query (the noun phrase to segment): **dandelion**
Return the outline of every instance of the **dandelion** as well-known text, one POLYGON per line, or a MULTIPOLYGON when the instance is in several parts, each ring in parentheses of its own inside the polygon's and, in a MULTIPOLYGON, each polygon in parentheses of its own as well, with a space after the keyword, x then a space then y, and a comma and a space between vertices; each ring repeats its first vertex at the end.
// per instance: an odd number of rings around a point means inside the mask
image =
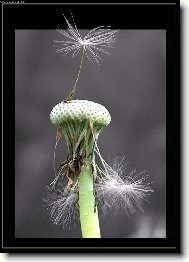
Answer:
POLYGON ((118 158, 110 165, 103 159, 97 144, 100 133, 111 121, 111 117, 109 112, 103 105, 87 100, 72 100, 81 69, 84 54, 86 54, 87 58, 98 63, 100 59, 99 52, 108 53, 105 48, 110 47, 115 43, 115 34, 118 30, 112 30, 107 27, 100 26, 91 30, 83 39, 74 23, 75 29, 65 17, 68 27, 68 32, 61 29, 57 30, 70 41, 56 41, 57 44, 62 46, 57 51, 65 55, 72 52, 73 57, 77 55, 82 48, 83 50, 79 71, 74 87, 69 96, 65 101, 61 102, 54 106, 50 114, 50 119, 52 123, 57 129, 56 140, 53 158, 53 165, 55 177, 48 187, 48 197, 44 199, 45 203, 50 210, 51 220, 56 225, 60 224, 67 225, 79 215, 79 219, 83 238, 101 238, 99 222, 98 207, 105 211, 114 207, 124 210, 128 213, 134 208, 142 210, 142 203, 153 190, 150 187, 150 183, 146 183, 147 177, 144 173, 129 172, 125 175, 127 166, 123 164, 123 159, 118 158), (56 167, 55 160, 55 153, 58 143, 63 135, 67 144, 68 154, 67 158, 56 167), (101 168, 95 163, 95 156, 99 156, 101 163, 101 168))

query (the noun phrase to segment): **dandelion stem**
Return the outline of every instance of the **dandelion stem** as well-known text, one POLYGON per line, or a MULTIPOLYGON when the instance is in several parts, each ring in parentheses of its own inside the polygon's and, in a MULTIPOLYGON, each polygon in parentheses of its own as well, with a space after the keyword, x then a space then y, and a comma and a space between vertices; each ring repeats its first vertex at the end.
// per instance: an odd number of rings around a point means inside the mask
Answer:
POLYGON ((73 96, 75 95, 75 92, 76 88, 79 78, 83 62, 85 50, 84 46, 83 48, 82 57, 81 56, 81 61, 78 73, 74 86, 69 95, 66 99, 66 101, 71 101, 73 96))
POLYGON ((98 214, 97 207, 95 210, 95 198, 93 188, 94 177, 93 176, 91 164, 91 160, 90 159, 86 159, 86 164, 82 169, 79 179, 79 201, 80 219, 82 235, 83 238, 100 238, 100 231, 98 214))

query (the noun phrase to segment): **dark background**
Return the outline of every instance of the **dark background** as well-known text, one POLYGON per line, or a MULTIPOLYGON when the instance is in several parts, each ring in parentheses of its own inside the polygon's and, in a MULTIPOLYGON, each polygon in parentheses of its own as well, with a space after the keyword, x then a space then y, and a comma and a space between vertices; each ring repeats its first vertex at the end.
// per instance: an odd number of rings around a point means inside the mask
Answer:
MULTIPOLYGON (((117 42, 111 52, 113 57, 102 54, 101 66, 90 63, 85 56, 75 98, 91 100, 103 104, 110 112, 112 120, 109 126, 104 129, 99 139, 99 147, 103 156, 107 160, 116 156, 125 156, 131 170, 135 168, 139 171, 146 170, 150 176, 149 180, 155 182, 151 185, 155 191, 148 199, 150 203, 144 203, 144 213, 140 211, 128 217, 124 212, 120 214, 113 212, 107 216, 103 216, 100 211, 100 222, 102 237, 125 238, 157 238, 166 237, 166 122, 165 102, 166 98, 166 30, 120 30, 117 34, 117 42)), ((55 30, 15 30, 15 40, 16 114, 16 177, 15 194, 16 220, 15 237, 20 238, 54 238, 81 237, 80 228, 77 223, 69 229, 53 225, 50 220, 49 212, 43 205, 42 198, 46 196, 45 188, 52 180, 54 176, 52 164, 56 130, 50 122, 49 115, 52 108, 66 97, 74 83, 80 62, 81 55, 73 59, 70 54, 64 57, 56 53, 53 44, 53 40, 59 40, 63 37, 55 30)), ((66 143, 62 141, 59 145, 57 152, 57 163, 65 158, 67 154, 66 143)), ((79 29, 79 13, 73 13, 75 20, 79 29)), ((95 21, 94 27, 101 25, 95 21)), ((88 31, 81 30, 83 35, 88 31)), ((70 16, 65 15, 70 21, 70 16)))

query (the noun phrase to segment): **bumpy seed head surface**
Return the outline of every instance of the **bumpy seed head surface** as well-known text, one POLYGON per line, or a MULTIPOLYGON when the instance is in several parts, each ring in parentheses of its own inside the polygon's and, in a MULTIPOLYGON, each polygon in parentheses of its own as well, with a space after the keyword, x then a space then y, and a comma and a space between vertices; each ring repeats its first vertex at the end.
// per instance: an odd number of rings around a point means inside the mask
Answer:
POLYGON ((110 115, 107 109, 103 106, 97 103, 91 101, 85 100, 73 100, 66 102, 62 102, 56 105, 52 110, 50 114, 50 118, 52 123, 57 126, 71 120, 76 121, 90 120, 91 121, 95 124, 103 125, 106 126, 110 123, 111 119, 110 115))

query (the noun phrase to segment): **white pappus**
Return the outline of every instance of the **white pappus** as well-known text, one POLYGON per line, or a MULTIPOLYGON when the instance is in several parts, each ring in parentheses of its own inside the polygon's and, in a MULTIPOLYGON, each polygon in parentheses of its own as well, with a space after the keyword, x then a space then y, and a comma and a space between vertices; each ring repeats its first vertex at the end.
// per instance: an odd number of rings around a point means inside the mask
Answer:
MULTIPOLYGON (((64 36, 70 39, 69 41, 63 40, 54 40, 55 44, 54 46, 58 46, 57 52, 63 53, 63 55, 67 55, 69 53, 73 52, 72 55, 73 58, 78 55, 79 51, 83 48, 83 54, 85 53, 89 61, 94 61, 98 63, 100 66, 100 62, 101 56, 100 58, 99 52, 102 52, 106 54, 111 55, 106 49, 109 48, 113 48, 113 44, 117 42, 116 41, 115 34, 116 34, 118 30, 113 30, 109 28, 112 26, 99 26, 91 30, 90 30, 88 34, 82 38, 79 31, 74 22, 74 27, 70 24, 68 20, 65 18, 68 28, 68 32, 65 31, 58 27, 58 32, 64 36)), ((73 15, 72 18, 73 20, 73 15)))

